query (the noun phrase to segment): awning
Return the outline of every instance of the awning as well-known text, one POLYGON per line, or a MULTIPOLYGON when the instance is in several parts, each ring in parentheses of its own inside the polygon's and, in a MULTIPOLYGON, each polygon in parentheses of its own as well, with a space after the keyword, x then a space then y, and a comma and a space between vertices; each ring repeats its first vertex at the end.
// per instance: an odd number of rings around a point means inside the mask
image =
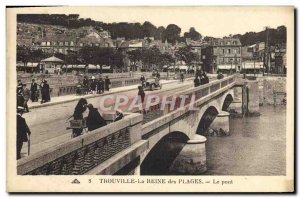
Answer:
POLYGON ((41 62, 54 62, 52 63, 64 62, 64 61, 54 56, 41 60, 41 62))
MULTIPOLYGON (((28 62, 26 66, 25 67, 38 67, 39 65, 39 63, 36 63, 28 62)), ((24 67, 24 64, 25 63, 19 62, 17 63, 17 67, 24 67)))
POLYGON ((256 63, 252 62, 243 62, 241 66, 241 69, 263 69, 263 62, 254 62, 256 63))

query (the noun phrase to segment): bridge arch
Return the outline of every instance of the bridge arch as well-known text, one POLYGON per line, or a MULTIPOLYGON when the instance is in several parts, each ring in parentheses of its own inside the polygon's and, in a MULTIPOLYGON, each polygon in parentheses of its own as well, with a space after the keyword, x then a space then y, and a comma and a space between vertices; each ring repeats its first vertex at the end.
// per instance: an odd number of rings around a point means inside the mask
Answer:
POLYGON ((230 105, 233 101, 233 97, 231 93, 230 93, 226 94, 226 95, 222 103, 222 111, 229 111, 229 107, 230 105))
POLYGON ((173 174, 169 171, 169 169, 174 161, 189 139, 189 137, 184 133, 179 131, 175 131, 170 133, 169 133, 160 139, 152 148, 147 154, 147 155, 142 162, 140 168, 140 174, 143 175, 169 175, 173 174))
POLYGON ((196 134, 200 135, 204 135, 207 130, 218 114, 219 113, 218 109, 214 106, 209 106, 205 111, 202 116, 199 122, 196 132, 196 134))

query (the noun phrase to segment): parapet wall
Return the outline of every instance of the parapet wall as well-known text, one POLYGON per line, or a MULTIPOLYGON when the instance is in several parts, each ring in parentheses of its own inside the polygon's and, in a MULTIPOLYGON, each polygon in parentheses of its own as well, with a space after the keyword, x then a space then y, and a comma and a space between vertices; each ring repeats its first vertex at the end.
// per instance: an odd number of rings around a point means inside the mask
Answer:
MULTIPOLYGON (((132 130, 133 127, 142 122, 142 115, 138 114, 128 114, 121 120, 78 137, 74 138, 71 140, 60 145, 42 151, 17 161, 17 174, 22 175, 74 175, 83 174, 91 170, 114 156, 118 153, 128 148, 142 139, 137 132, 139 130, 132 130)), ((107 174, 114 174, 114 172, 107 172, 107 174)), ((123 167, 118 167, 119 168, 113 171, 117 171, 123 167)))

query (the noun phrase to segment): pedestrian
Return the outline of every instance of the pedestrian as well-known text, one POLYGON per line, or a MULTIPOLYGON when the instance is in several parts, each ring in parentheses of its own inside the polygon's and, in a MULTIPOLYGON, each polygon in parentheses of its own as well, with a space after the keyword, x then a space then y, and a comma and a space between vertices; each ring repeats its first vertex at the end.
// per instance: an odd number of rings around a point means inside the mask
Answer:
POLYGON ((144 103, 145 93, 142 86, 138 86, 138 91, 139 89, 138 94, 138 96, 141 98, 141 102, 144 103))
POLYGON ((26 136, 28 135, 29 137, 31 134, 31 132, 27 124, 25 119, 22 116, 24 109, 23 107, 18 106, 17 109, 17 130, 16 147, 17 147, 16 150, 17 160, 21 158, 21 152, 23 144, 23 142, 27 142, 29 139, 30 138, 26 136))
POLYGON ((159 80, 160 78, 160 74, 157 70, 156 76, 159 80))
POLYGON ((207 72, 203 72, 203 81, 204 83, 202 84, 208 84, 209 83, 209 79, 206 73, 207 72))
POLYGON ((21 86, 20 84, 17 88, 17 106, 23 107, 24 103, 23 88, 22 84, 21 86))
POLYGON ((26 84, 23 84, 23 92, 24 102, 23 107, 24 107, 26 112, 29 112, 28 104, 27 104, 29 100, 30 96, 30 91, 26 86, 26 84))
POLYGON ((97 88, 97 94, 100 94, 104 92, 104 83, 101 77, 97 80, 96 86, 97 88))
POLYGON ((206 84, 205 83, 205 81, 204 76, 202 71, 201 70, 199 77, 200 81, 200 85, 206 84))
POLYGON ((89 109, 89 113, 87 119, 87 123, 88 131, 91 131, 97 129, 106 125, 107 125, 106 121, 104 119, 100 114, 96 108, 94 108, 92 104, 88 104, 87 107, 89 109))
POLYGON ((218 73, 217 78, 218 79, 223 79, 224 77, 224 76, 221 71, 217 70, 219 71, 216 73, 218 73))
POLYGON ((105 90, 108 91, 109 91, 111 82, 109 78, 107 77, 109 76, 106 76, 105 83, 105 90))
POLYGON ((32 79, 32 81, 30 89, 31 96, 30 97, 32 102, 38 101, 37 94, 38 96, 37 91, 38 91, 37 87, 37 83, 35 83, 35 79, 32 79))
POLYGON ((180 73, 180 81, 183 82, 184 80, 184 74, 182 73, 180 73))
MULTIPOLYGON (((87 108, 87 104, 88 104, 86 99, 85 98, 81 98, 78 102, 75 108, 73 115, 71 117, 75 118, 73 119, 75 120, 79 120, 83 121, 83 114, 87 108)), ((73 129, 73 137, 76 137, 81 135, 83 130, 82 128, 75 128, 77 129, 73 129)))
POLYGON ((146 80, 144 76, 145 75, 141 75, 141 79, 140 77, 141 84, 143 88, 147 85, 145 85, 146 80))
POLYGON ((118 109, 116 112, 116 116, 114 120, 114 122, 121 120, 124 116, 122 110, 118 109))
POLYGON ((84 94, 87 94, 89 90, 89 81, 87 77, 88 76, 84 76, 83 82, 84 94))
POLYGON ((92 92, 92 94, 96 94, 96 84, 97 86, 95 78, 93 75, 92 78, 90 85, 90 88, 92 92))
POLYGON ((194 81, 194 87, 196 87, 200 86, 200 80, 198 75, 196 74, 194 81))
POLYGON ((43 80, 40 86, 41 86, 41 91, 42 99, 41 104, 44 103, 49 102, 50 100, 50 89, 49 85, 46 80, 43 80))
POLYGON ((104 93, 104 82, 102 78, 100 77, 98 81, 99 93, 102 93, 100 94, 104 93))

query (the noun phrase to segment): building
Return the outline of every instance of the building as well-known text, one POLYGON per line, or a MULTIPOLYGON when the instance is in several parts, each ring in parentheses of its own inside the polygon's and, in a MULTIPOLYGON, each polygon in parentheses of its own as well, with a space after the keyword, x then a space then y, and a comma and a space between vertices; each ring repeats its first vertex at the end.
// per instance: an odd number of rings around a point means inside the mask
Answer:
POLYGON ((101 33, 97 32, 97 31, 90 27, 86 28, 82 27, 84 28, 79 28, 78 30, 74 29, 72 29, 61 34, 59 34, 52 36, 45 36, 41 38, 36 39, 35 44, 37 47, 48 53, 58 53, 67 54, 71 51, 77 51, 86 46, 110 47, 115 47, 112 40, 107 32, 101 33))
POLYGON ((286 48, 283 44, 282 46, 276 46, 274 52, 275 50, 275 54, 274 58, 275 63, 274 67, 275 66, 272 72, 278 74, 286 74, 286 48))
POLYGON ((231 71, 229 70, 240 71, 241 67, 241 43, 239 39, 233 38, 224 38, 222 39, 212 39, 210 43, 205 47, 202 48, 201 51, 203 65, 203 69, 207 72, 214 73, 218 70, 222 70, 226 72, 227 72, 231 71))
POLYGON ((242 54, 241 52, 242 58, 242 66, 241 71, 244 71, 244 69, 246 73, 259 73, 263 71, 264 65, 265 45, 265 43, 264 42, 260 42, 249 46, 244 46, 240 49, 242 49, 242 54))

